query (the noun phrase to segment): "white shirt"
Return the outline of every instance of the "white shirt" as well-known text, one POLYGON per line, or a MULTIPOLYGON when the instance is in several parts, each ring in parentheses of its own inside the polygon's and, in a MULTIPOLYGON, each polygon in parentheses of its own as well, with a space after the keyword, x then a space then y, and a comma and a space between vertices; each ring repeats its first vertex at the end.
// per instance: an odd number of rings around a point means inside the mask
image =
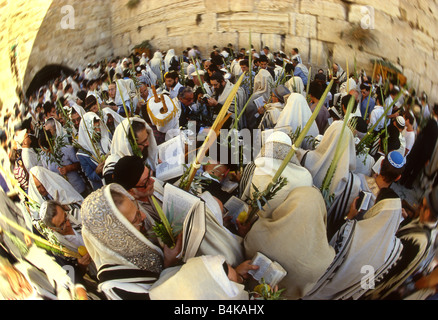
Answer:
POLYGON ((409 154, 412 149, 414 143, 416 138, 415 131, 407 131, 407 129, 405 128, 402 133, 405 139, 406 143, 406 144, 405 148, 409 150, 407 152, 405 155, 405 157, 409 154))
MULTIPOLYGON (((369 128, 370 128, 375 124, 382 115, 384 112, 384 110, 382 106, 380 106, 376 105, 372 111, 370 115, 370 117, 369 128)), ((375 131, 380 131, 384 126, 384 117, 379 123, 374 130, 375 131)))

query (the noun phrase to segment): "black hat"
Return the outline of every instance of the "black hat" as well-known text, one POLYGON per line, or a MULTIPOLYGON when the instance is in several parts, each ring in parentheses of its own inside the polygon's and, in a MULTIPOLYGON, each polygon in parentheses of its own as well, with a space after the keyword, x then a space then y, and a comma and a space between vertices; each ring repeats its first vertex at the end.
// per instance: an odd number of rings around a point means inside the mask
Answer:
POLYGON ((118 161, 115 166, 114 171, 114 180, 113 182, 121 185, 127 190, 131 189, 137 185, 145 169, 145 165, 143 161, 140 157, 136 156, 125 156, 118 161))

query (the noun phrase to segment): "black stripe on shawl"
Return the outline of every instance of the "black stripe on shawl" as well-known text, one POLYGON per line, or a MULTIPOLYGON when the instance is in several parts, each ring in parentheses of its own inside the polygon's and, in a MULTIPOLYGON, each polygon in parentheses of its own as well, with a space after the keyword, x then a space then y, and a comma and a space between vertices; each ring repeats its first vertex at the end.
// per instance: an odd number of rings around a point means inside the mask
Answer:
POLYGON ((348 201, 350 197, 353 186, 354 176, 350 171, 349 173, 349 178, 342 194, 338 199, 334 205, 328 210, 327 219, 327 231, 328 239, 331 239, 333 235, 337 232, 344 223, 343 217, 347 213, 347 209, 348 201))
POLYGON ((118 295, 122 300, 150 300, 149 294, 147 293, 137 293, 126 291, 122 289, 114 287, 113 289, 114 293, 118 295))
POLYGON ((118 265, 104 265, 99 269, 98 276, 98 280, 101 282, 120 279, 141 278, 147 278, 151 280, 135 281, 141 283, 146 283, 146 284, 155 282, 159 278, 159 274, 152 272, 144 270, 136 269, 110 269, 118 265))

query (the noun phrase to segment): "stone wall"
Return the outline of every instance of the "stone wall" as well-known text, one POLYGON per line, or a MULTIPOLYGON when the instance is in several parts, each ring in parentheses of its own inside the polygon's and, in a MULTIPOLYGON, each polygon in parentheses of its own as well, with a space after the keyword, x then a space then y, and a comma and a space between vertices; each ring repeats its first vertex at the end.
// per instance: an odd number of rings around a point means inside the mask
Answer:
POLYGON ((173 47, 179 55, 187 47, 198 45, 204 57, 208 56, 213 45, 222 46, 232 43, 235 48, 249 47, 249 35, 251 30, 252 45, 259 51, 265 44, 273 50, 281 50, 289 54, 293 47, 299 48, 304 62, 315 72, 320 67, 326 68, 329 62, 338 62, 345 69, 348 60, 349 69, 353 71, 354 61, 371 75, 373 67, 369 59, 385 58, 404 72, 412 86, 426 91, 433 102, 438 102, 438 81, 435 76, 438 70, 438 24, 436 20, 438 9, 437 1, 417 0, 341 0, 140 0, 135 8, 127 8, 128 0, 35 0, 31 1, 18 0, 14 1, 0 1, 0 11, 9 13, 0 17, 0 38, 1 44, 0 69, 4 75, 0 81, 1 98, 9 107, 14 100, 15 86, 9 60, 9 50, 13 44, 17 44, 19 76, 25 89, 37 72, 47 64, 62 64, 73 68, 83 67, 88 63, 113 56, 129 54, 134 46, 148 39, 154 48, 165 50, 173 47), (352 27, 364 21, 364 5, 373 10, 373 28, 361 30, 372 39, 361 43, 351 37, 352 27), (64 29, 59 25, 64 15, 60 8, 70 4, 74 9, 75 29, 64 29))

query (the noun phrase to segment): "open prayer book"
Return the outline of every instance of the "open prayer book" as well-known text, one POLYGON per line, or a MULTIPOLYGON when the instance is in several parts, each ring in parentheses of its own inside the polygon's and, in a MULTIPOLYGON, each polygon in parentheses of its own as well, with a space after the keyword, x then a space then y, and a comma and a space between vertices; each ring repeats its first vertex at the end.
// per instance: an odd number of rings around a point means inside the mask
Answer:
MULTIPOLYGON (((254 100, 254 102, 258 109, 262 108, 262 106, 263 108, 265 104, 264 97, 262 96, 254 100)), ((259 112, 255 113, 255 117, 257 118, 261 115, 258 113, 259 112)))
POLYGON ((180 135, 179 135, 163 143, 158 146, 158 157, 163 163, 158 164, 156 168, 156 177, 163 181, 167 181, 171 179, 176 178, 183 175, 184 171, 185 154, 184 145, 180 135))
POLYGON ((206 232, 206 225, 205 204, 203 200, 167 182, 164 187, 163 204, 162 208, 172 228, 174 235, 178 235, 181 231, 183 233, 182 246, 182 250, 179 255, 185 263, 190 258, 195 257, 206 232))
POLYGON ((229 200, 224 204, 224 208, 228 211, 226 215, 232 217, 231 222, 236 225, 236 221, 240 213, 244 211, 248 213, 249 207, 244 201, 234 196, 233 196, 229 198, 229 200))
POLYGON ((276 286, 287 274, 286 270, 277 262, 273 261, 263 254, 258 251, 253 258, 250 264, 259 266, 259 270, 251 270, 247 273, 251 274, 254 279, 260 282, 263 277, 265 283, 269 284, 272 288, 276 286))

